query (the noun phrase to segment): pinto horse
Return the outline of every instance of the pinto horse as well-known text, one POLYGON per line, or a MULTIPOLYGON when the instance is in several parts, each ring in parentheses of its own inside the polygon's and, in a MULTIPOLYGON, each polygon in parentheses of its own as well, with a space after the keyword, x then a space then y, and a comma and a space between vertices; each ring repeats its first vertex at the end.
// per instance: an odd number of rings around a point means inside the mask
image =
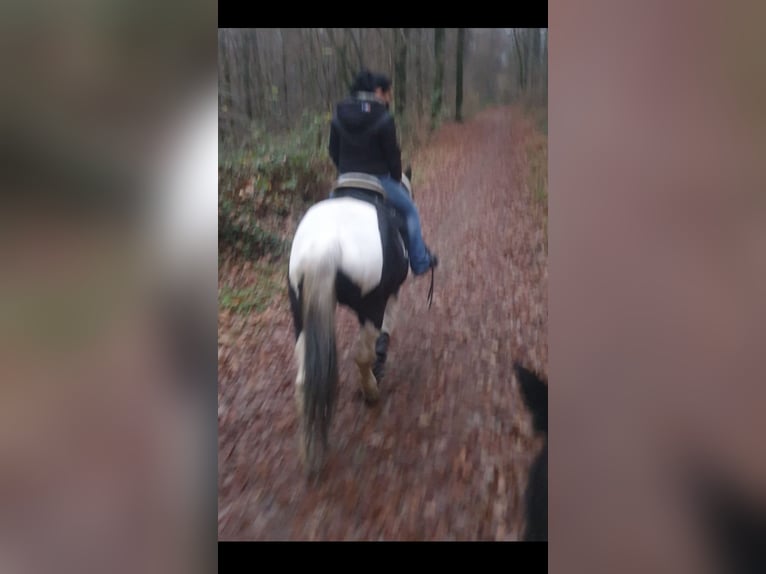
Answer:
MULTIPOLYGON (((379 400, 379 388, 395 314, 398 292, 409 273, 409 262, 404 222, 385 201, 385 192, 376 178, 360 174, 347 174, 338 179, 330 198, 320 201, 309 209, 299 224, 292 243, 289 263, 288 288, 296 339, 295 358, 297 369, 295 395, 300 422, 299 449, 302 463, 310 476, 322 468, 328 446, 328 436, 334 405, 338 374, 335 328, 335 310, 338 303, 357 313, 360 329, 355 351, 355 361, 359 370, 361 387, 367 404, 373 404, 379 400)), ((411 171, 409 167, 402 176, 402 182, 412 198, 411 171)))

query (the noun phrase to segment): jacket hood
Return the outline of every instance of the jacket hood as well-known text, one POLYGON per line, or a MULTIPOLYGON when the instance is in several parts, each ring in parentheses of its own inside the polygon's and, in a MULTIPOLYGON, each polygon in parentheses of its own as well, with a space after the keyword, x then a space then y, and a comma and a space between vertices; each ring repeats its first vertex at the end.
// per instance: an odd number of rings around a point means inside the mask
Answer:
POLYGON ((356 97, 351 97, 344 100, 337 105, 336 114, 338 121, 344 129, 353 134, 358 135, 366 135, 366 132, 371 131, 387 110, 385 104, 373 97, 365 97, 367 94, 357 94, 356 97))

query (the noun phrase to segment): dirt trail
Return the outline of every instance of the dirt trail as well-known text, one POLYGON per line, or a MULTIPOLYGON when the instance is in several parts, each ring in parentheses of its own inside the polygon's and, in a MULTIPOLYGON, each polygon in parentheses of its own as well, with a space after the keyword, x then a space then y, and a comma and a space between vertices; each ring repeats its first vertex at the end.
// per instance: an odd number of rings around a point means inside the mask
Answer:
POLYGON ((440 255, 431 311, 426 300, 430 275, 408 280, 402 290, 399 318, 392 336, 380 404, 368 409, 361 400, 357 371, 350 352, 359 328, 354 316, 340 308, 337 317, 340 376, 337 406, 331 429, 331 451, 325 482, 308 490, 297 458, 296 439, 297 420, 293 399, 293 334, 286 295, 261 314, 240 319, 223 313, 219 323, 219 539, 402 540, 516 540, 523 529, 523 494, 528 468, 541 443, 533 435, 510 366, 515 357, 547 374, 547 264, 543 232, 533 199, 522 183, 531 124, 514 108, 489 109, 465 124, 444 126, 413 162, 415 197, 420 209, 426 243, 440 255))

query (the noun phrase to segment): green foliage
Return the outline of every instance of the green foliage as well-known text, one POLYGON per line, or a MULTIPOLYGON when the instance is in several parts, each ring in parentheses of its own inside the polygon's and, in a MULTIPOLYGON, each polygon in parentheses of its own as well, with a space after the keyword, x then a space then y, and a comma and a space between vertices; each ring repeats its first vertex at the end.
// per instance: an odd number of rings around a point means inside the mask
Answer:
POLYGON ((219 202, 219 246, 226 246, 249 259, 256 259, 263 256, 268 256, 272 259, 278 259, 287 252, 287 242, 273 233, 262 229, 253 216, 241 215, 235 218, 236 208, 230 207, 223 207, 219 202))
POLYGON ((264 310, 272 299, 276 291, 275 286, 270 282, 259 282, 259 285, 237 289, 226 285, 219 288, 218 303, 220 309, 229 309, 240 315, 246 315, 254 311, 259 312, 264 310))
POLYGON ((329 134, 329 116, 325 114, 305 114, 301 117, 298 128, 284 134, 271 134, 254 124, 245 144, 238 147, 219 145, 219 244, 228 245, 250 257, 258 257, 265 254, 278 257, 285 253, 284 242, 277 234, 264 229, 264 223, 271 216, 282 218, 327 194, 333 170, 327 149, 329 134))
POLYGON ((259 313, 265 310, 278 294, 283 293, 285 284, 286 266, 283 262, 276 263, 266 261, 262 259, 246 265, 236 258, 228 260, 225 255, 222 261, 219 256, 219 278, 218 301, 219 309, 225 309, 230 310, 237 314, 246 315, 254 312, 259 313))

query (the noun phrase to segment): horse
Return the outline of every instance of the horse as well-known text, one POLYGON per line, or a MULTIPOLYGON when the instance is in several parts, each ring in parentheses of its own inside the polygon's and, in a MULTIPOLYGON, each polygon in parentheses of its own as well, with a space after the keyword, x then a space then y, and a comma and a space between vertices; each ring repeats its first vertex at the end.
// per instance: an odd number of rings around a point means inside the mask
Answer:
MULTIPOLYGON (((322 468, 328 447, 328 434, 334 407, 338 373, 335 331, 335 310, 339 303, 357 314, 360 326, 354 357, 359 371, 361 387, 366 404, 374 405, 380 398, 379 384, 383 376, 389 341, 395 318, 399 290, 409 274, 409 259, 404 220, 385 202, 385 192, 376 178, 362 174, 344 174, 337 181, 329 198, 319 201, 306 212, 296 229, 289 258, 288 291, 295 333, 294 357, 297 368, 295 383, 295 399, 300 422, 299 439, 300 458, 309 476, 315 475, 322 468)), ((405 188, 412 198, 412 172, 409 166, 401 177, 405 188)))
POLYGON ((703 542, 710 551, 710 558, 714 563, 714 571, 730 574, 752 574, 766 572, 766 508, 761 494, 751 490, 748 481, 740 481, 735 474, 707 455, 693 451, 686 454, 679 467, 680 486, 683 490, 695 521, 700 528, 703 542))
POLYGON ((542 449, 535 459, 530 470, 525 496, 526 527, 523 537, 525 541, 547 541, 548 487, 548 422, 547 418, 548 410, 548 390, 547 381, 515 361, 513 367, 520 385, 522 397, 527 408, 532 414, 534 431, 544 435, 545 443, 542 449))

